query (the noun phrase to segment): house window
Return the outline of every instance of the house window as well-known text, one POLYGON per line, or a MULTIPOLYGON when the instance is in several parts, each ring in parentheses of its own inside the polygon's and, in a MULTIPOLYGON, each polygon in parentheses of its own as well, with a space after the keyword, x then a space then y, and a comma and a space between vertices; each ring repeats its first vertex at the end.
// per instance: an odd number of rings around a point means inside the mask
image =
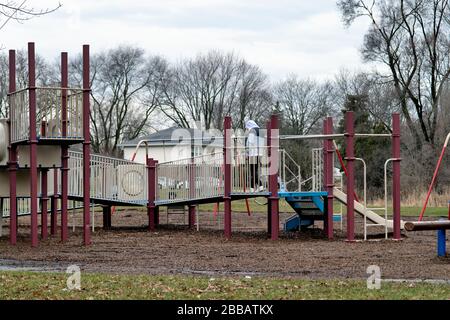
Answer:
POLYGON ((194 149, 194 157, 197 157, 202 156, 203 152, 203 150, 201 146, 195 146, 194 149))

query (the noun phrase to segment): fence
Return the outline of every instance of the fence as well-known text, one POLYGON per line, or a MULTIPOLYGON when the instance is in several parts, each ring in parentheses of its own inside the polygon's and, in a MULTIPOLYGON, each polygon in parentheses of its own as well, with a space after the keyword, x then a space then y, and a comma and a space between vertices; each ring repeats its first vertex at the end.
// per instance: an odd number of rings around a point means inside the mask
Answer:
POLYGON ((156 201, 185 201, 197 199, 220 197, 224 196, 224 161, 222 152, 207 155, 158 164, 157 167, 157 180, 158 186, 157 190, 156 201))
MULTIPOLYGON (((126 160, 97 155, 91 155, 91 173, 90 178, 91 192, 91 198, 97 199, 140 204, 146 203, 148 198, 148 194, 147 190, 148 186, 148 178, 146 166, 126 160)), ((83 197, 83 154, 80 152, 70 151, 69 168, 69 196, 83 197)))
POLYGON ((83 123, 82 119, 83 101, 83 93, 82 89, 63 88, 36 88, 36 122, 35 127, 30 127, 29 89, 20 90, 10 94, 9 98, 11 127, 11 141, 15 143, 28 140, 30 136, 30 130, 36 130, 37 137, 40 139, 59 140, 57 139, 72 140, 83 140, 83 123), (66 116, 63 115, 63 106, 66 106, 66 116), (64 129, 64 122, 66 125, 64 129))
MULTIPOLYGON (((224 153, 215 153, 213 154, 207 154, 197 157, 162 163, 157 165, 157 178, 158 184, 156 202, 181 202, 202 199, 215 198, 224 196, 224 153)), ((241 147, 235 147, 230 149, 231 167, 231 194, 243 194, 247 195, 268 192, 270 162, 269 160, 267 147, 261 147, 259 153, 259 157, 248 157, 248 149, 241 147)))

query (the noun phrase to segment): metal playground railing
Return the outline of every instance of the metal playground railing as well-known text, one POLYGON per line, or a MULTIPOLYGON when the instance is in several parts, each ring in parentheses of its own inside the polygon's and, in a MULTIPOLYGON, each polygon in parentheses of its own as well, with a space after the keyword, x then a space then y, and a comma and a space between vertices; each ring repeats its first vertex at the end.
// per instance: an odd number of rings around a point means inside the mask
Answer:
POLYGON ((70 140, 83 140, 83 121, 82 117, 83 103, 83 90, 71 88, 42 88, 38 87, 36 90, 36 128, 30 128, 29 92, 28 88, 17 91, 9 95, 11 127, 11 141, 15 143, 28 140, 30 136, 30 130, 35 130, 39 139, 55 140, 59 139, 70 140), (64 110, 66 110, 66 114, 64 116, 64 110))
MULTIPOLYGON (((90 180, 91 190, 91 198, 95 199, 121 202, 126 203, 145 204, 148 198, 148 194, 147 190, 148 186, 148 180, 147 169, 145 165, 139 164, 126 160, 97 155, 91 155, 91 176, 90 180)), ((75 197, 83 197, 83 154, 80 152, 70 151, 69 168, 69 195, 75 197)))
MULTIPOLYGON (((156 202, 161 204, 182 202, 205 199, 223 197, 224 195, 224 172, 225 170, 223 153, 215 153, 213 154, 206 154, 201 156, 163 163, 157 164, 157 177, 158 185, 156 197, 156 202)), ((231 195, 247 195, 268 193, 269 169, 270 164, 267 153, 268 148, 261 148, 260 157, 249 157, 246 148, 234 148, 231 152, 231 195)))

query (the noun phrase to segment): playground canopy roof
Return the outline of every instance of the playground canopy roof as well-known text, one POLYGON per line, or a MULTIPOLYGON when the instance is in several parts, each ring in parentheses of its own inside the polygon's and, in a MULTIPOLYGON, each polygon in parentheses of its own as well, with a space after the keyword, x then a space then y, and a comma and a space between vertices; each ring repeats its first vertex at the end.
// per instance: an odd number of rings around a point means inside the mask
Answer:
POLYGON ((142 140, 148 141, 150 146, 173 146, 181 144, 191 144, 192 140, 196 145, 201 144, 204 146, 210 145, 219 147, 223 146, 223 138, 220 132, 215 135, 198 129, 174 127, 156 132, 152 134, 129 141, 125 141, 118 146, 123 148, 127 147, 131 147, 135 148, 142 140))

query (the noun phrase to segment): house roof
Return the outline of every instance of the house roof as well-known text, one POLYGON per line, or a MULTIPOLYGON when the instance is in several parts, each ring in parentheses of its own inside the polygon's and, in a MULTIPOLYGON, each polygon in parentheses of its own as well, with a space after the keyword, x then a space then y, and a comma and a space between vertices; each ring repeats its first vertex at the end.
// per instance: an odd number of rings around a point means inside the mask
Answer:
POLYGON ((146 140, 152 146, 171 146, 178 145, 181 143, 190 144, 193 138, 195 143, 199 144, 201 142, 203 146, 210 145, 219 146, 223 146, 223 137, 218 135, 213 135, 201 130, 197 129, 186 129, 177 127, 174 127, 156 132, 152 134, 129 141, 125 141, 118 146, 121 147, 136 147, 140 141, 146 140))

